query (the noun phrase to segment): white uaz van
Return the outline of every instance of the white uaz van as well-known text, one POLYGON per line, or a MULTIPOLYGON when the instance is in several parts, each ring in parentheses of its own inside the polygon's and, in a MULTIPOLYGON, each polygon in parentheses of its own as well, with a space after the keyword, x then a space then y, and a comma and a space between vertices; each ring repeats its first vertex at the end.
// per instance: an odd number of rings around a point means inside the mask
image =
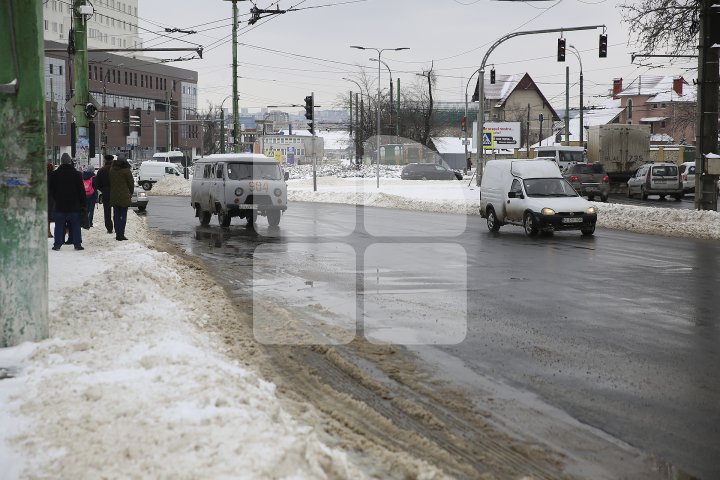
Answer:
POLYGON ((487 163, 482 174, 480 190, 480 215, 487 220, 488 229, 496 233, 502 225, 509 224, 522 225, 527 236, 535 236, 539 232, 548 233, 558 230, 580 230, 583 235, 593 235, 597 218, 595 208, 587 201, 578 195, 572 187, 563 177, 556 163, 548 160, 494 160, 487 163))
POLYGON ((138 175, 138 184, 145 190, 151 190, 152 185, 167 175, 182 176, 182 174, 176 164, 162 161, 143 161, 140 167, 138 175))
POLYGON ((219 224, 223 227, 229 227, 232 217, 245 218, 250 225, 254 223, 258 215, 267 216, 269 225, 274 227, 279 225, 281 213, 287 209, 287 173, 283 174, 278 162, 261 154, 243 153, 245 154, 213 154, 197 160, 194 166, 194 174, 191 184, 191 204, 202 225, 208 225, 213 214, 217 214, 219 224))

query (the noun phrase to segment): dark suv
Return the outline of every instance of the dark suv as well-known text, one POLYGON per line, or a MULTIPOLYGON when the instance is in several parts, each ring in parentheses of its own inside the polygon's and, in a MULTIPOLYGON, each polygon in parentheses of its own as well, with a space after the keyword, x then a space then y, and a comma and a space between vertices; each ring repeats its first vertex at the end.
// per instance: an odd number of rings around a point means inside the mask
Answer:
POLYGON ((430 163, 410 163, 405 166, 401 173, 401 179, 408 180, 444 180, 455 179, 462 180, 462 174, 457 171, 451 170, 441 165, 430 163))
POLYGON ((610 188, 609 178, 601 164, 597 163, 573 163, 568 166, 563 174, 566 180, 569 182, 579 195, 588 197, 591 202, 597 194, 602 202, 607 202, 610 188))

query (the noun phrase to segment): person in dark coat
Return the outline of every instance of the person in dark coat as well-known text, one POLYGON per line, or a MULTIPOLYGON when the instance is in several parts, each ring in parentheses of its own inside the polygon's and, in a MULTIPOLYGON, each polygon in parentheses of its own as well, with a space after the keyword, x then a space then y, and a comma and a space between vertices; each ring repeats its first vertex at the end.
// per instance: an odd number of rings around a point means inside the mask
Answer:
POLYGON ((128 240, 124 235, 127 218, 127 213, 132 201, 132 194, 134 190, 134 180, 131 171, 131 167, 128 161, 124 157, 120 156, 113 162, 109 173, 110 185, 110 203, 113 208, 113 217, 117 241, 128 240))
POLYGON ((102 196, 102 201, 105 226, 109 234, 113 233, 112 209, 110 202, 110 182, 109 173, 114 159, 114 155, 104 155, 104 164, 98 171, 95 177, 94 184, 95 189, 99 191, 102 196))
POLYGON ((86 196, 81 174, 74 168, 72 159, 69 154, 64 153, 61 158, 61 165, 49 177, 49 187, 50 193, 55 203, 55 225, 53 250, 59 250, 63 243, 65 225, 68 221, 70 228, 70 236, 76 250, 84 250, 82 243, 80 219, 81 212, 85 207, 86 196))
POLYGON ((93 219, 95 206, 98 194, 94 186, 95 180, 95 175, 94 168, 89 165, 82 173, 83 180, 86 197, 87 229, 93 227, 93 219))
POLYGON ((55 204, 54 200, 50 192, 50 188, 49 177, 53 173, 54 169, 53 163, 47 162, 47 171, 48 179, 47 184, 48 206, 48 238, 54 238, 51 229, 51 224, 54 220, 54 216, 55 204))

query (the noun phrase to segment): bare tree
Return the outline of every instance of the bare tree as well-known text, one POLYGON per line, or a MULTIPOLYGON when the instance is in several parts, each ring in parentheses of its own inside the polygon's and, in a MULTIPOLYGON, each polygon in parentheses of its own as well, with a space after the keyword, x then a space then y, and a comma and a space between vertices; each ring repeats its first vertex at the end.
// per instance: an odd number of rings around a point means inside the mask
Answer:
POLYGON ((624 21, 629 27, 631 34, 635 39, 643 53, 693 54, 697 50, 699 27, 699 15, 701 4, 701 0, 641 0, 639 1, 627 1, 619 5, 623 13, 624 21))

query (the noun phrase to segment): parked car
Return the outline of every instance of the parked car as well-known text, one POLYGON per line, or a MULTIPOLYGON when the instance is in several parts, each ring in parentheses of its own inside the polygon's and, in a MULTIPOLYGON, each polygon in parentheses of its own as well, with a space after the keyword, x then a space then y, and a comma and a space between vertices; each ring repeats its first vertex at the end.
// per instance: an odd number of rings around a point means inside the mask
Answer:
POLYGON ((572 186, 579 195, 585 196, 592 201, 595 196, 599 196, 602 202, 607 202, 610 189, 609 177, 606 173, 604 167, 598 163, 575 163, 568 166, 565 170, 563 176, 572 186))
POLYGON ((673 196, 678 201, 682 199, 683 195, 683 184, 681 175, 678 166, 673 163, 651 163, 640 166, 627 182, 627 195, 629 199, 637 193, 643 200, 647 199, 649 195, 659 195, 662 200, 669 195, 673 196))
POLYGON ((135 207, 141 212, 146 210, 148 202, 149 202, 149 198, 147 194, 144 190, 139 187, 135 187, 134 191, 131 198, 131 207, 135 207))
POLYGON ((695 193, 695 184, 696 180, 695 175, 695 162, 683 162, 679 167, 682 178, 683 184, 683 189, 684 193, 695 193))
POLYGON ((461 172, 449 169, 445 166, 432 163, 410 163, 405 166, 401 172, 401 179, 408 180, 444 180, 453 179, 462 180, 463 176, 461 172))

